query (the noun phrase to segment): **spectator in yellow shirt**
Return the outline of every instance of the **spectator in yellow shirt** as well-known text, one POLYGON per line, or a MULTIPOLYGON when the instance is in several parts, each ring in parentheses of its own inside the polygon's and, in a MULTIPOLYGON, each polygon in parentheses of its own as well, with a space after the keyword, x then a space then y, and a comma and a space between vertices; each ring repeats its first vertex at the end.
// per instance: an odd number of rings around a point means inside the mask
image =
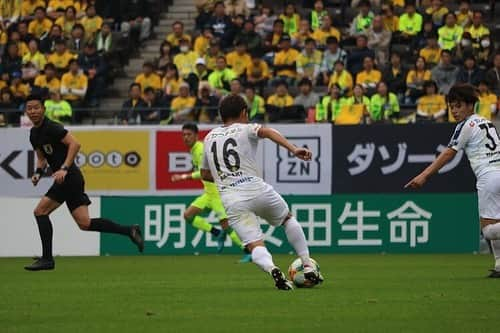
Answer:
POLYGON ((375 91, 376 85, 382 80, 382 75, 380 71, 374 68, 374 62, 373 58, 369 57, 365 57, 363 63, 363 71, 359 72, 356 76, 356 84, 359 84, 365 89, 367 96, 371 96, 375 91))
POLYGON ((432 121, 443 122, 446 115, 446 106, 445 97, 438 93, 438 89, 437 84, 433 81, 425 81, 424 86, 424 95, 418 99, 417 110, 417 119, 422 120, 432 121))
POLYGON ((22 73, 17 71, 12 73, 11 78, 11 82, 10 89, 17 103, 22 103, 30 93, 30 87, 28 84, 24 84, 22 81, 22 73))
POLYGON ((211 26, 207 25, 208 26, 205 26, 201 34, 195 39, 194 46, 194 52, 196 52, 200 57, 204 57, 209 47, 210 41, 214 38, 213 33, 213 29, 211 26))
POLYGON ((350 95, 351 91, 353 87, 353 79, 351 74, 345 68, 344 62, 342 60, 338 60, 335 62, 334 71, 332 74, 328 86, 330 90, 334 85, 338 85, 342 96, 350 95))
POLYGON ((485 118, 491 120, 493 115, 494 117, 497 113, 497 107, 498 99, 496 95, 490 91, 487 81, 483 80, 478 84, 479 96, 479 101, 478 105, 476 109, 476 113, 485 118))
POLYGON ((324 48, 326 47, 326 42, 327 38, 331 36, 336 37, 339 42, 341 39, 341 35, 339 31, 340 30, 338 30, 332 26, 332 19, 329 15, 324 17, 320 29, 315 30, 312 34, 312 38, 315 39, 319 47, 324 48))
POLYGON ((426 69, 426 65, 425 58, 420 56, 416 59, 415 68, 409 71, 407 75, 406 80, 407 90, 405 94, 405 104, 415 104, 418 98, 420 98, 424 93, 424 83, 431 79, 431 74, 430 70, 426 69))
POLYGON ((67 8, 74 5, 74 1, 72 0, 49 0, 48 3, 47 12, 49 17, 53 19, 56 19, 63 16, 67 8))
MULTIPOLYGON (((46 90, 46 92, 60 91, 61 84, 60 80, 56 77, 56 70, 55 66, 51 63, 47 63, 44 68, 43 71, 44 74, 40 74, 35 78, 34 83, 34 90, 46 90)), ((47 94, 42 94, 45 95, 47 94)))
POLYGON ((184 81, 180 78, 178 70, 176 65, 171 63, 166 66, 166 71, 165 76, 162 81, 162 87, 164 91, 165 96, 175 96, 179 95, 180 86, 184 81))
POLYGON ((382 14, 382 18, 384 26, 385 29, 392 32, 393 33, 398 31, 399 29, 399 17, 395 15, 394 14, 394 5, 389 3, 384 3, 381 8, 382 14))
POLYGON ((473 13, 470 9, 470 0, 461 0, 460 2, 458 11, 454 12, 457 18, 457 24, 458 24, 464 28, 465 28, 471 24, 472 22, 473 13))
POLYGON ((65 41, 61 37, 61 39, 56 40, 55 45, 55 52, 54 52, 48 56, 48 62, 53 63, 59 72, 64 72, 68 68, 70 60, 75 59, 76 55, 67 50, 65 41))
POLYGON ((204 57, 206 65, 208 70, 214 70, 216 67, 217 57, 218 59, 221 55, 222 56, 224 57, 224 53, 221 51, 220 44, 217 38, 213 38, 210 42, 209 48, 207 53, 206 53, 204 57))
POLYGON ((185 80, 189 74, 194 71, 195 67, 195 63, 199 56, 197 53, 191 50, 191 45, 190 41, 186 39, 181 39, 179 46, 180 53, 174 56, 174 63, 177 67, 180 76, 185 80))
POLYGON ((50 29, 53 23, 50 19, 46 18, 46 13, 44 8, 42 7, 37 7, 35 10, 35 20, 31 21, 28 27, 28 32, 33 35, 37 38, 39 38, 45 33, 49 32, 50 29))
POLYGON ((80 23, 84 26, 85 30, 85 33, 88 38, 95 38, 97 31, 101 29, 103 21, 102 17, 98 16, 94 5, 89 5, 86 10, 86 16, 82 18, 80 23))
POLYGON ((152 87, 155 91, 159 91, 162 87, 161 78, 154 72, 154 68, 152 62, 146 61, 143 65, 143 72, 136 76, 135 83, 139 83, 141 85, 142 93, 148 87, 152 87))
POLYGON ((441 56, 441 51, 442 51, 437 41, 437 35, 434 33, 432 33, 428 35, 427 40, 427 44, 425 47, 420 50, 419 55, 425 59, 426 64, 429 64, 430 66, 434 66, 438 64, 440 60, 441 56))
POLYGON ((300 54, 297 60, 297 65, 298 81, 304 78, 308 78, 314 84, 317 80, 319 76, 320 72, 320 68, 322 59, 322 52, 317 49, 315 40, 311 38, 306 40, 304 50, 300 54))
POLYGON ((285 81, 281 81, 276 84, 276 89, 275 93, 268 97, 266 104, 269 105, 279 108, 283 108, 286 107, 291 106, 294 104, 294 100, 292 96, 288 94, 288 86, 286 82, 285 81))
POLYGON ((465 31, 470 33, 473 42, 472 45, 475 50, 480 49, 481 45, 480 44, 482 38, 486 36, 490 35, 490 30, 483 24, 482 11, 474 11, 472 21, 472 25, 466 28, 465 27, 465 31))
POLYGON ((270 77, 269 69, 267 63, 262 59, 262 54, 258 51, 253 51, 251 57, 251 61, 248 65, 246 69, 246 80, 248 83, 253 85, 259 94, 263 94, 262 93, 270 77))
POLYGON ((434 25, 438 27, 443 25, 443 19, 445 15, 449 12, 448 8, 444 6, 442 0, 432 0, 431 5, 431 6, 426 9, 425 12, 428 15, 432 16, 432 20, 434 25))
POLYGON ((336 124, 342 125, 366 123, 370 122, 370 99, 364 94, 364 90, 362 86, 358 84, 356 84, 353 89, 353 96, 346 98, 340 110, 339 114, 336 115, 336 124))
POLYGON ((175 21, 172 25, 172 33, 168 34, 166 38, 167 41, 171 44, 174 49, 178 49, 181 40, 187 40, 191 43, 191 36, 187 34, 184 33, 184 24, 180 21, 175 21))
POLYGON ((176 123, 181 123, 186 121, 190 121, 194 120, 194 107, 196 102, 196 98, 194 96, 190 96, 189 92, 190 92, 188 83, 181 83, 179 90, 179 95, 172 100, 171 105, 171 116, 175 124, 176 123))
POLYGON ((39 50, 39 44, 37 39, 31 39, 28 45, 29 51, 24 55, 22 59, 23 65, 28 64, 26 63, 31 62, 35 67, 38 71, 42 70, 45 66, 47 62, 46 56, 42 54, 39 50))
POLYGON ((275 54, 274 63, 274 69, 279 81, 284 79, 289 82, 293 82, 296 77, 296 64, 299 54, 297 50, 291 48, 291 41, 290 36, 286 35, 281 36, 280 44, 281 50, 275 54))
POLYGON ((298 31, 291 36, 292 40, 292 45, 297 48, 302 49, 305 45, 305 40, 308 38, 312 37, 312 35, 309 21, 305 19, 302 19, 299 24, 299 28, 298 31))
POLYGON ((45 7, 45 1, 43 0, 25 0, 22 2, 21 9, 21 15, 22 19, 32 19, 34 15, 36 7, 45 7))
POLYGON ((230 66, 237 76, 239 77, 245 74, 246 68, 250 65, 251 61, 251 57, 247 52, 247 46, 245 42, 239 41, 235 47, 235 50, 231 52, 226 55, 226 59, 228 66, 230 66))
POLYGON ((78 22, 76 18, 76 9, 74 6, 71 6, 67 7, 64 15, 59 17, 54 23, 62 27, 63 34, 65 38, 70 38, 72 29, 73 29, 74 25, 78 22))
POLYGON ((83 106, 88 87, 88 79, 86 75, 81 71, 76 59, 72 59, 69 64, 69 71, 62 76, 61 83, 61 94, 64 100, 68 101, 72 106, 74 108, 83 106))

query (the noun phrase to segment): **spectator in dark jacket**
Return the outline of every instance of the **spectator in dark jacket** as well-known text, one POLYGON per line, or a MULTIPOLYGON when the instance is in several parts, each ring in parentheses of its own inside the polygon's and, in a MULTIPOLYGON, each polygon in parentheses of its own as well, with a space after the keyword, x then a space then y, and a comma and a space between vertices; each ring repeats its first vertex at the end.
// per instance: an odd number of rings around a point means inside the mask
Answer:
POLYGON ((262 40, 261 36, 255 32, 255 27, 253 21, 249 20, 246 20, 243 27, 243 30, 238 32, 235 38, 234 43, 236 45, 242 42, 246 44, 249 52, 250 53, 255 50, 261 49, 262 40))
POLYGON ((464 59, 464 64, 460 69, 458 73, 457 79, 457 83, 467 83, 478 87, 480 81, 484 79, 484 72, 477 66, 475 58, 471 54, 464 59))
POLYGON ((363 35, 359 35, 356 39, 356 46, 348 56, 347 59, 347 68, 353 77, 355 77, 357 73, 363 70, 363 62, 366 57, 371 57, 369 58, 375 59, 375 52, 367 47, 367 37, 363 35))
POLYGON ((22 69, 22 59, 19 55, 19 49, 17 45, 13 42, 7 43, 6 51, 3 56, 2 61, 3 72, 10 75, 15 72, 20 72, 22 69))
POLYGON ((49 34, 43 36, 40 40, 40 51, 45 54, 47 54, 51 53, 55 51, 55 42, 60 39, 61 39, 63 35, 61 26, 54 24, 51 28, 49 32, 49 34))
POLYGON ((71 34, 71 36, 67 43, 67 46, 70 51, 77 54, 81 53, 86 43, 85 30, 82 24, 75 24, 72 29, 71 34))
POLYGON ((486 80, 488 83, 493 92, 498 96, 500 96, 500 53, 497 53, 495 56, 493 61, 494 65, 491 69, 489 69, 486 75, 486 80))
POLYGON ((139 112, 146 110, 147 105, 141 97, 141 85, 137 83, 131 83, 129 90, 129 99, 124 102, 122 106, 122 109, 118 117, 121 124, 128 125, 139 124, 141 121, 141 113, 139 112))
POLYGON ((20 21, 17 26, 17 31, 18 31, 20 36, 20 40, 28 44, 30 40, 34 38, 34 35, 28 32, 28 22, 24 20, 22 21, 20 21))
POLYGON ((211 89, 209 85, 205 83, 200 85, 198 95, 195 106, 195 118, 197 122, 204 123, 214 123, 216 119, 218 114, 218 110, 219 100, 215 95, 211 94, 211 89))
POLYGON ((406 91, 406 78, 407 74, 406 70, 402 67, 401 62, 401 57, 399 53, 393 52, 390 58, 390 64, 388 64, 382 74, 383 81, 387 82, 389 90, 397 95, 400 100, 402 99, 406 91))
POLYGON ((97 53, 95 42, 90 42, 85 45, 84 51, 78 58, 78 62, 81 68, 88 77, 88 84, 87 97, 89 106, 94 107, 98 105, 103 92, 105 89, 105 81, 107 73, 107 66, 102 56, 97 53))
POLYGON ((225 49, 233 45, 234 38, 235 32, 233 26, 232 20, 229 16, 225 14, 225 7, 224 2, 218 1, 215 5, 214 10, 214 14, 210 17, 209 25, 213 28, 214 32, 214 36, 221 40, 221 47, 225 49))
POLYGON ((149 11, 147 2, 143 0, 129 0, 123 5, 125 5, 121 12, 125 14, 122 18, 123 20, 121 24, 121 30, 126 36, 130 33, 135 36, 134 33, 138 35, 139 40, 142 41, 150 37, 151 29, 151 20, 149 16, 149 11))

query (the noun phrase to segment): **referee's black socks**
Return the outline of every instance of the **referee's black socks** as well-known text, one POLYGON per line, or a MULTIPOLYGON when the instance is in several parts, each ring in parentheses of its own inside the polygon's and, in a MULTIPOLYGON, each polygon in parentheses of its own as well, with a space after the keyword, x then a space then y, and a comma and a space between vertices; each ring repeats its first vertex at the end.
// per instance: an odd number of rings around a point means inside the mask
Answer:
POLYGON ((47 259, 53 260, 52 251, 52 246, 53 230, 51 222, 48 215, 41 215, 39 216, 35 216, 37 223, 42 244, 42 258, 47 259))
POLYGON ((130 236, 131 230, 131 226, 125 226, 115 223, 109 219, 101 218, 92 218, 90 222, 89 231, 94 231, 108 233, 120 234, 130 236))

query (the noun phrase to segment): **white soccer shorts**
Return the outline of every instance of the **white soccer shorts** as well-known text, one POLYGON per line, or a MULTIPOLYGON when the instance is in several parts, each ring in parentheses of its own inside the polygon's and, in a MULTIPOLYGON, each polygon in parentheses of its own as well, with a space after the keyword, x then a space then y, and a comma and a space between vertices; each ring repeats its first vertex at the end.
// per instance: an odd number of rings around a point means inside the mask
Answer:
POLYGON ((481 218, 494 219, 500 219, 500 172, 490 172, 485 175, 477 181, 478 199, 478 203, 479 215, 481 218))
POLYGON ((244 199, 238 200, 236 196, 231 199, 222 197, 229 221, 229 225, 237 234, 244 245, 264 239, 264 236, 260 224, 261 219, 263 219, 272 226, 279 226, 283 223, 289 212, 289 207, 283 198, 268 184, 266 184, 263 191, 257 196, 251 199, 244 199))

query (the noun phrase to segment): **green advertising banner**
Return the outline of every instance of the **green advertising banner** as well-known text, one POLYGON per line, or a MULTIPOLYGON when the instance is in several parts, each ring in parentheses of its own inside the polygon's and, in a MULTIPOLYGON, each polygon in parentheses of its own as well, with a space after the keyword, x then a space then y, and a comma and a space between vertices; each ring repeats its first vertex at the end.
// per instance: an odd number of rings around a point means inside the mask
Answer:
MULTIPOLYGON (((312 253, 464 253, 478 251, 479 231, 476 194, 381 194, 318 196, 285 196, 291 210, 303 228, 312 253)), ((195 197, 189 196, 177 197, 101 197, 101 215, 126 224, 140 224, 143 230, 145 241, 145 254, 174 254, 215 253, 217 244, 210 234, 196 230, 184 221, 183 213, 195 197)), ((109 255, 137 254, 136 248, 126 239, 101 233, 101 255, 109 255)), ((262 220, 262 226, 268 247, 273 253, 287 253, 291 251, 282 228, 272 228, 262 220)), ((228 237, 224 253, 239 253, 239 249, 232 245, 228 237)), ((217 225, 215 214, 211 213, 205 216, 209 222, 217 225)))

